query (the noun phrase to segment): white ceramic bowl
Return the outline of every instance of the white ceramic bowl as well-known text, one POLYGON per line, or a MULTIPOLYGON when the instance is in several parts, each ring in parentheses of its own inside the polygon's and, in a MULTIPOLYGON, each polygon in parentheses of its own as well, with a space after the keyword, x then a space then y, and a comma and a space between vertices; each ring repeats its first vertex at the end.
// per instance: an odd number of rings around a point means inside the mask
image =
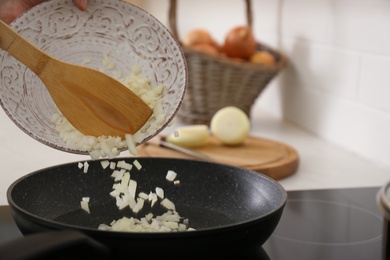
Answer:
MULTIPOLYGON (((178 43, 167 29, 155 18, 145 11, 131 4, 116 0, 89 0, 88 10, 83 12, 77 9, 71 0, 51 0, 36 6, 16 19, 11 26, 25 38, 46 52, 54 57, 71 63, 84 65, 97 69, 105 69, 102 64, 104 53, 108 54, 110 59, 116 64, 115 71, 121 71, 123 75, 130 73, 132 66, 136 65, 142 69, 142 73, 150 79, 152 86, 164 85, 163 104, 163 110, 167 116, 165 122, 157 129, 148 129, 144 139, 138 145, 148 140, 163 130, 173 118, 181 104, 187 84, 187 70, 184 56, 178 43)), ((45 86, 36 75, 4 51, 0 49, 0 103, 6 113, 13 122, 28 135, 42 143, 57 149, 73 153, 86 154, 82 151, 69 149, 59 136, 51 119, 57 109, 45 86)))

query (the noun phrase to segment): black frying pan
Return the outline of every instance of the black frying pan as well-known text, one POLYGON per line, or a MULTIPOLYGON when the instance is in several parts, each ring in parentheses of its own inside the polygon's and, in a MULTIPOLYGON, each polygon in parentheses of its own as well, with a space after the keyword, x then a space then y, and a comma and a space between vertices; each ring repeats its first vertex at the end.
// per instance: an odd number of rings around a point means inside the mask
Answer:
MULTIPOLYGON (((196 231, 181 232, 147 233, 142 232, 134 233, 96 230, 100 223, 109 224, 112 220, 134 215, 129 209, 118 210, 114 199, 110 194, 114 181, 111 175, 112 169, 103 169, 99 161, 89 161, 89 173, 83 173, 76 162, 43 169, 24 176, 13 183, 8 189, 7 198, 17 224, 23 234, 27 234, 53 230, 76 230, 102 244, 108 249, 110 258, 126 256, 130 259, 166 257, 180 259, 193 259, 198 257, 215 256, 241 257, 258 248, 268 239, 279 222, 287 197, 285 190, 275 181, 261 174, 241 168, 214 163, 192 160, 157 158, 136 158, 143 165, 141 170, 131 170, 131 178, 137 180, 138 190, 148 193, 158 186, 164 189, 166 197, 175 203, 177 212, 190 220, 190 224, 196 231), (168 170, 173 170, 178 173, 179 185, 174 185, 165 179, 168 170), (80 208, 80 199, 87 196, 91 198, 89 203, 91 214, 87 213, 80 208)), ((134 217, 141 217, 150 212, 151 208, 146 208, 134 217)), ((165 211, 159 205, 151 210, 157 214, 165 211)), ((135 158, 126 158, 126 162, 132 162, 135 158)), ((116 162, 125 159, 119 158, 111 160, 116 162)))

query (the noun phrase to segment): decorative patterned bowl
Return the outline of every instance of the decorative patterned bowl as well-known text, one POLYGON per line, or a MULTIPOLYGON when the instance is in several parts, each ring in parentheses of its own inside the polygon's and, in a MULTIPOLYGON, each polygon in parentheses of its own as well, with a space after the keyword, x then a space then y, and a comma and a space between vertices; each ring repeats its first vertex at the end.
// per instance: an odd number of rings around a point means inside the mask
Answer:
MULTIPOLYGON (((81 11, 76 8, 71 0, 51 0, 36 6, 17 18, 10 26, 31 42, 54 57, 71 63, 84 65, 100 70, 104 69, 102 63, 106 54, 115 65, 114 72, 125 74, 129 73, 134 65, 138 66, 149 80, 152 86, 165 85, 162 104, 164 112, 167 116, 164 123, 158 129, 154 128, 147 129, 143 140, 137 144, 145 142, 163 130, 173 118, 181 104, 187 84, 187 70, 184 56, 179 45, 169 31, 155 18, 144 10, 125 2, 113 0, 89 0, 88 11, 81 11)), ((0 103, 6 113, 13 122, 28 135, 42 143, 57 149, 74 153, 85 154, 85 152, 68 148, 55 129, 55 125, 51 122, 53 114, 57 113, 57 109, 45 86, 35 74, 4 51, 0 49, 0 103)))

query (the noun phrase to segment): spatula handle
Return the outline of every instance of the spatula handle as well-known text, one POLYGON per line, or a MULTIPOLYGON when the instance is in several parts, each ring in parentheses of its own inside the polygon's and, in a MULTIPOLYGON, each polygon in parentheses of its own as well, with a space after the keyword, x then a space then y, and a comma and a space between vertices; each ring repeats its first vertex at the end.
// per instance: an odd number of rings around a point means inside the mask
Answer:
POLYGON ((43 69, 51 58, 46 54, 29 42, 22 37, 20 35, 4 22, 0 19, 0 48, 6 51, 15 58, 25 65, 35 73, 39 76, 43 69))

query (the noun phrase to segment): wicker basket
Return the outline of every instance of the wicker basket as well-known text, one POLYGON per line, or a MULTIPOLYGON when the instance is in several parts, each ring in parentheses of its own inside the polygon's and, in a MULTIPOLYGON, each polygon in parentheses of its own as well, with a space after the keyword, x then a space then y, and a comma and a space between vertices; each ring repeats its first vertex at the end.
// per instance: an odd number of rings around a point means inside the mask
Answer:
MULTIPOLYGON (((249 117, 252 106, 259 95, 267 85, 277 74, 280 71, 287 66, 287 60, 282 54, 262 44, 257 42, 257 49, 269 51, 275 58, 277 62, 275 65, 263 65, 233 60, 229 58, 203 53, 184 46, 182 46, 186 58, 188 69, 188 87, 182 104, 178 112, 177 116, 179 120, 188 123, 197 124, 195 123, 209 124, 212 117, 219 109, 228 106, 235 106, 241 108, 249 117)), ((176 20, 177 0, 171 0, 169 10, 169 23, 173 35, 180 41, 177 31, 176 20)), ((245 0, 247 20, 248 25, 252 27, 252 17, 251 4, 250 0, 245 0)))

